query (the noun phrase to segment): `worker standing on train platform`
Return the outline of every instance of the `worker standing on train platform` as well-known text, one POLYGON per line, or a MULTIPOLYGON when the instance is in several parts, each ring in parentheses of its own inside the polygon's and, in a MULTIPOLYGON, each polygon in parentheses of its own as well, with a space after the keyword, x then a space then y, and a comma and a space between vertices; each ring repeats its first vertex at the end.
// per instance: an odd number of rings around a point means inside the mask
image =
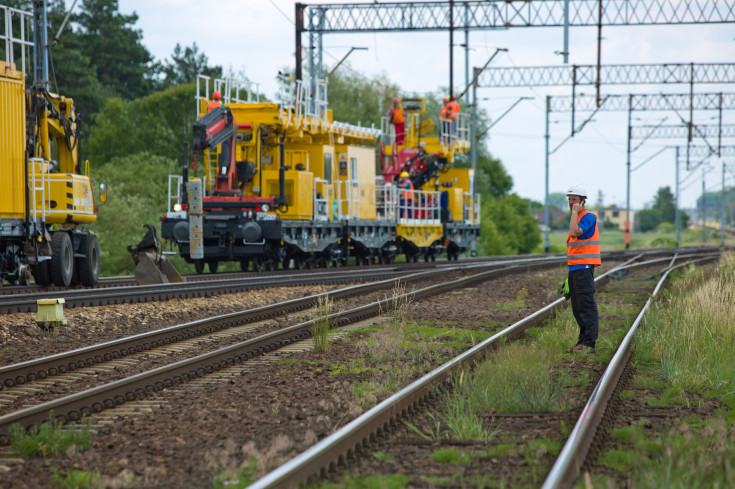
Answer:
POLYGON ((449 107, 448 109, 449 98, 445 97, 443 100, 443 105, 440 111, 440 117, 441 131, 442 141, 444 145, 448 144, 449 140, 449 135, 451 131, 451 122, 449 118, 449 107))
POLYGON ((400 197, 401 218, 411 218, 412 216, 413 192, 414 191, 413 182, 410 180, 408 172, 404 171, 399 175, 398 188, 400 193, 399 197, 400 197))
POLYGON ((601 256, 597 218, 593 213, 585 209, 587 192, 579 183, 568 188, 567 194, 571 215, 567 243, 568 285, 573 314, 579 327, 578 343, 567 351, 567 353, 594 353, 596 340, 598 336, 599 320, 598 311, 595 299, 594 267, 601 265, 601 256))
POLYGON ((405 117, 398 98, 394 98, 393 102, 386 115, 390 123, 394 124, 395 134, 395 141, 398 146, 402 146, 404 144, 405 134, 405 117))
POLYGON ((208 103, 208 108, 207 112, 209 113, 210 112, 216 108, 220 107, 224 107, 224 104, 222 100, 221 93, 218 91, 214 91, 212 95, 212 101, 208 103))
POLYGON ((444 134, 449 136, 452 141, 456 137, 458 116, 461 109, 459 104, 456 100, 456 98, 453 94, 451 97, 444 99, 445 103, 442 109, 441 116, 442 122, 446 124, 445 130, 444 134))

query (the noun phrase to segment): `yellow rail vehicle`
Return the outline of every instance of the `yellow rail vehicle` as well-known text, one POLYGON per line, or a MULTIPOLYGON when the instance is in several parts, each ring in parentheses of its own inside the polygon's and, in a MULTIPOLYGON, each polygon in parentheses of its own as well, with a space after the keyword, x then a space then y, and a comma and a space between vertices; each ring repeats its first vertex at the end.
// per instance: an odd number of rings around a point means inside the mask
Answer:
MULTIPOLYGON (((177 245, 180 254, 201 273, 206 263, 213 272, 221 261, 240 261, 243 270, 294 266, 298 268, 344 264, 351 256, 359 263, 390 263, 400 253, 415 261, 420 255, 429 261, 445 250, 456 255, 480 233, 478 217, 464 207, 468 188, 460 189, 456 183, 469 183, 469 170, 446 168, 444 173, 428 177, 424 188, 414 188, 409 199, 406 191, 377 173, 377 141, 384 136, 381 130, 335 122, 325 100, 310 98, 309 84, 298 84, 286 91, 294 97, 277 103, 242 100, 230 95, 231 89, 225 89, 224 109, 211 100, 209 94, 198 96, 198 118, 194 131, 195 163, 187 166, 183 176, 170 176, 169 212, 162 218, 161 235, 166 242, 177 245), (451 220, 448 216, 465 214, 473 223, 471 232, 461 231, 461 240, 452 241, 444 229, 451 220), (201 178, 189 178, 190 168, 201 178)), ((230 86, 229 81, 215 80, 215 91, 230 86)))
MULTIPOLYGON (((0 252, 0 279, 27 284, 32 273, 37 284, 66 286, 78 283, 90 286, 98 282, 100 267, 100 251, 96 235, 82 227, 96 220, 95 203, 89 177, 89 163, 81 164, 78 151, 79 125, 72 100, 49 92, 41 81, 27 87, 24 73, 11 61, 16 48, 11 42, 4 61, 0 61, 0 102, 3 108, 0 118, 0 252)), ((10 10, 22 22, 30 21, 31 14, 0 6, 0 14, 7 18, 5 10, 10 10)), ((33 19, 36 24, 42 16, 38 7, 33 19)), ((23 49, 32 42, 15 39, 23 49)))

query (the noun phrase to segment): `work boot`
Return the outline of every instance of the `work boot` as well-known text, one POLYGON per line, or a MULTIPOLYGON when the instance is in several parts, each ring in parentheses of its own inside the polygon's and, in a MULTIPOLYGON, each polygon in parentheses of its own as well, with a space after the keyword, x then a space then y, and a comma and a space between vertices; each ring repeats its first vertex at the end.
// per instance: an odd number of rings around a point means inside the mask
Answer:
POLYGON ((566 353, 574 354, 576 353, 585 355, 590 353, 594 354, 595 353, 595 349, 586 345, 580 344, 576 344, 575 346, 567 350, 566 349, 566 353))

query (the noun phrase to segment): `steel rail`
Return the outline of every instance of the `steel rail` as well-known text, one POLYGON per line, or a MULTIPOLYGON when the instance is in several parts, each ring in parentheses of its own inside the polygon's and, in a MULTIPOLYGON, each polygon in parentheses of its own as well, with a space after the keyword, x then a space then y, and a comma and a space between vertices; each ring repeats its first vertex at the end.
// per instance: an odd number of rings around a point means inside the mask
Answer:
MULTIPOLYGON (((32 382, 41 379, 124 357, 139 352, 200 336, 231 327, 258 321, 311 307, 322 296, 340 299, 389 287, 397 282, 410 283, 428 279, 441 274, 468 268, 498 266, 508 265, 508 262, 488 262, 484 265, 454 267, 416 273, 371 283, 352 286, 328 292, 285 301, 278 303, 193 321, 101 343, 58 354, 0 367, 0 390, 32 382)), ((559 258, 552 257, 539 259, 523 259, 512 262, 518 265, 533 266, 552 266, 559 262, 559 258)), ((639 254, 633 258, 638 259, 645 254, 639 254)))
MULTIPOLYGON (((207 334, 227 328, 258 321, 311 307, 322 297, 339 299, 388 288, 400 282, 410 283, 433 279, 454 271, 462 271, 466 266, 452 266, 454 267, 424 271, 369 283, 351 286, 327 292, 289 300, 278 303, 206 318, 101 343, 58 354, 0 367, 0 390, 32 382, 36 380, 124 357, 139 352, 207 334)), ((524 259, 512 262, 520 266, 552 266, 556 264, 557 259, 524 259)), ((483 265, 472 265, 483 268, 508 266, 508 262, 487 262, 483 265)))
POLYGON ((596 435, 598 427, 603 417, 620 378, 632 354, 632 341, 643 318, 657 294, 667 279, 670 272, 681 267, 694 263, 716 259, 715 256, 694 259, 678 265, 673 266, 674 257, 671 264, 664 271, 654 290, 648 299, 620 344, 588 400, 569 437, 543 484, 542 489, 570 488, 583 466, 596 435))
MULTIPOLYGON (((374 407, 326 438, 250 485, 249 489, 293 488, 301 484, 320 473, 324 473, 336 467, 340 460, 360 449, 388 426, 393 421, 429 396, 435 387, 447 381, 457 369, 468 366, 481 359, 502 340, 511 338, 529 327, 542 321, 563 304, 566 299, 560 298, 499 332, 414 382, 374 407)), ((613 274, 626 268, 652 265, 672 258, 661 258, 639 262, 635 262, 645 255, 641 254, 632 257, 625 263, 606 272, 595 279, 602 286, 613 274)))
MULTIPOLYGON (((0 288, 0 302, 5 297, 13 295, 46 294, 37 296, 37 298, 54 298, 72 291, 82 291, 129 286, 133 287, 137 286, 134 277, 130 276, 101 277, 98 284, 93 287, 87 287, 80 285, 71 287, 43 286, 30 285, 26 286, 16 285, 5 285, 0 288)), ((382 269, 375 266, 366 267, 360 266, 346 266, 337 271, 297 269, 280 270, 272 272, 227 272, 200 274, 188 274, 182 275, 189 282, 198 282, 232 280, 265 280, 284 275, 298 275, 328 273, 353 273, 356 269, 374 271, 382 269)), ((397 263, 392 265, 387 268, 407 272, 428 267, 435 268, 461 266, 476 264, 498 263, 518 260, 520 255, 509 255, 507 256, 494 256, 465 258, 457 262, 442 259, 435 262, 423 262, 397 263)), ((635 251, 629 250, 603 251, 603 258, 610 259, 616 259, 620 256, 626 256, 635 251)), ((539 259, 553 257, 565 258, 565 254, 533 254, 523 256, 527 259, 539 259)), ((665 248, 639 249, 634 252, 646 252, 653 253, 672 252, 665 248)), ((687 248, 678 248, 682 250, 687 248)))
POLYGON ((371 270, 366 270, 358 275, 346 272, 326 272, 322 274, 303 276, 274 276, 266 278, 247 277, 201 282, 189 282, 96 289, 68 290, 61 293, 57 291, 26 294, 22 296, 14 295, 4 297, 0 296, 0 313, 35 312, 37 308, 37 300, 63 296, 66 308, 132 303, 201 297, 211 297, 216 295, 283 286, 291 286, 344 283, 369 280, 380 280, 406 272, 393 267, 371 270))
MULTIPOLYGON (((51 415, 63 422, 77 421, 88 415, 138 399, 142 399, 149 393, 160 391, 181 383, 241 362, 291 343, 311 336, 312 321, 308 321, 207 353, 68 396, 8 414, 0 416, 0 443, 7 443, 9 427, 16 423, 27 428, 48 420, 51 415)), ((389 310, 395 299, 418 299, 428 297, 506 275, 532 269, 533 265, 522 264, 487 271, 409 292, 346 311, 336 312, 328 318, 331 327, 341 326, 379 315, 382 311, 389 310)), ((557 265, 551 262, 546 265, 557 265)))
POLYGON ((305 309, 312 306, 322 297, 339 299, 387 288, 398 282, 410 283, 430 279, 447 271, 426 271, 389 279, 347 287, 336 290, 289 300, 278 303, 206 318, 101 343, 54 355, 7 366, 0 367, 0 390, 66 372, 123 357, 131 354, 200 336, 231 327, 267 319, 286 313, 305 309))

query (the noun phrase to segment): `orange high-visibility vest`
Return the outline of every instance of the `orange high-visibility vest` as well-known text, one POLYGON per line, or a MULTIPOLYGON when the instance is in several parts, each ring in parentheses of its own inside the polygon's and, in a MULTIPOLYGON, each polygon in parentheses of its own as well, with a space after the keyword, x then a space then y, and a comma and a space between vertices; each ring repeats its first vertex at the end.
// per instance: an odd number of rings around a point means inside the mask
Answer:
POLYGON ((457 119, 457 115, 460 111, 460 105, 455 101, 450 101, 446 106, 447 110, 446 113, 447 111, 446 119, 455 120, 457 119))
MULTIPOLYGON (((568 236, 567 241, 567 245, 568 265, 586 265, 601 266, 601 256, 598 227, 596 219, 594 233, 590 238, 582 240, 576 237, 568 236)), ((578 223, 590 211, 584 210, 578 215, 578 223)))
POLYGON ((391 107, 390 112, 390 118, 392 123, 396 124, 400 124, 405 122, 404 116, 402 111, 401 108, 399 108, 391 107))
POLYGON ((412 181, 408 178, 406 178, 405 181, 400 184, 404 190, 403 195, 404 196, 406 200, 413 200, 413 193, 414 189, 412 181))
POLYGON ((224 107, 224 103, 220 100, 214 100, 208 103, 208 112, 210 112, 216 108, 220 107, 224 107))

